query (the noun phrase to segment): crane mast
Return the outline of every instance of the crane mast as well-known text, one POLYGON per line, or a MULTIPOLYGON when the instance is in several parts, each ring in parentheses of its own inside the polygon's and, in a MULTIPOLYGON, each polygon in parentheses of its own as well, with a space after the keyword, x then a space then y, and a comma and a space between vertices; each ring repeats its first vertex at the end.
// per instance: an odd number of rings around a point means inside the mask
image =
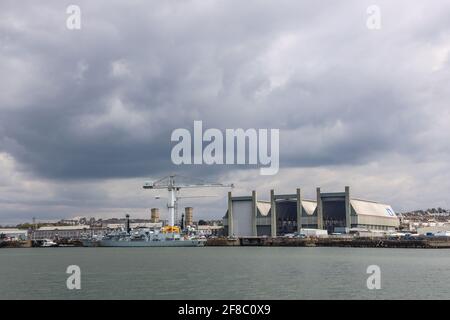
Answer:
POLYGON ((199 179, 193 179, 178 175, 171 175, 162 178, 154 182, 145 182, 143 188, 148 189, 159 190, 166 189, 168 192, 168 201, 167 205, 169 216, 169 225, 174 227, 175 223, 175 214, 177 203, 179 198, 182 198, 178 194, 181 188, 209 188, 213 187, 226 188, 233 188, 234 184, 207 183, 199 179), (186 182, 182 182, 183 179, 189 180, 186 182), (179 177, 180 183, 175 179, 179 177))

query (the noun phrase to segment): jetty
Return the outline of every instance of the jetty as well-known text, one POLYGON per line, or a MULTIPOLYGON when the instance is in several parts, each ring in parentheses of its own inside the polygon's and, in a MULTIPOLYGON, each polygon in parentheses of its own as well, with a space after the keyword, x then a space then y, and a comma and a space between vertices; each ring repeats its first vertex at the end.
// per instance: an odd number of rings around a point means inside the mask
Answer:
POLYGON ((347 247, 370 248, 409 248, 436 249, 440 248, 445 249, 450 249, 450 238, 446 237, 421 238, 401 239, 380 238, 380 237, 373 238, 355 237, 338 237, 316 238, 298 238, 276 237, 241 237, 236 239, 222 238, 208 239, 205 246, 257 246, 300 247, 347 247))

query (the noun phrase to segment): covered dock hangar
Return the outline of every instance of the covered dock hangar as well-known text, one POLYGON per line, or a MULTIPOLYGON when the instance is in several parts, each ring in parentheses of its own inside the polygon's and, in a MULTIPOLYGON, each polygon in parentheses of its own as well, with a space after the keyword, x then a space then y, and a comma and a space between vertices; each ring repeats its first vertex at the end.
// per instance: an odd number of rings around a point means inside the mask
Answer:
POLYGON ((351 228, 361 228, 373 231, 394 231, 399 225, 399 219, 390 205, 377 202, 359 199, 350 197, 350 188, 345 186, 345 192, 322 193, 319 187, 316 191, 317 198, 313 200, 303 198, 301 189, 297 189, 295 194, 288 194, 278 195, 271 189, 270 201, 263 201, 258 199, 256 191, 253 191, 251 196, 235 197, 229 191, 228 198, 228 209, 223 219, 225 235, 241 237, 254 236, 280 236, 299 231, 303 228, 325 229, 330 233, 335 232, 348 233, 351 228))

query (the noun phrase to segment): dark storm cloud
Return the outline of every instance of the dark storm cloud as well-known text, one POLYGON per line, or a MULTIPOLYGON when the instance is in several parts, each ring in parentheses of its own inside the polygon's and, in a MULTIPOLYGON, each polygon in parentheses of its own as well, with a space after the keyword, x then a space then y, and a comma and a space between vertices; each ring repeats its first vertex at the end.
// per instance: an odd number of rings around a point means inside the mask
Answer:
POLYGON ((403 127, 403 136, 395 133, 396 124, 403 124, 402 114, 408 107, 400 79, 383 68, 384 64, 392 65, 383 54, 384 46, 365 38, 376 37, 366 29, 364 16, 353 14, 365 6, 350 6, 345 10, 328 2, 320 5, 293 2, 273 3, 245 3, 219 2, 218 6, 199 2, 141 3, 133 6, 122 3, 102 6, 98 3, 82 2, 82 30, 74 31, 65 30, 65 6, 58 2, 18 4, 3 3, 4 15, 12 21, 3 24, 5 68, 10 60, 31 68, 10 76, 17 81, 17 95, 27 95, 19 99, 5 99, 2 120, 2 148, 40 175, 57 179, 137 176, 172 170, 169 139, 172 129, 180 127, 191 128, 193 119, 203 120, 206 126, 225 128, 280 128, 284 139, 291 147, 281 149, 281 166, 315 165, 358 162, 410 143, 409 128, 403 127), (323 136, 323 141, 314 141, 337 122, 345 132, 340 138, 323 136), (288 136, 292 130, 310 127, 315 129, 300 137, 288 136), (279 86, 270 89, 273 75, 285 78, 279 86), (303 142, 320 144, 317 150, 303 146, 303 142), (20 76, 27 77, 28 81, 22 88, 20 76), (262 92, 260 99, 254 97, 262 92))

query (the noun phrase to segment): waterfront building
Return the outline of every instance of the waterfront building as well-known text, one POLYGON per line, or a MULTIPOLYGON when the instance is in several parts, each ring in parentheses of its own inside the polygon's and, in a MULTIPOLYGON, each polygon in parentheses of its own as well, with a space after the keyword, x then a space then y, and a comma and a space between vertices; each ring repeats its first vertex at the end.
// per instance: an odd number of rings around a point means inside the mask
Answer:
POLYGON ((19 229, 15 228, 0 228, 0 239, 17 240, 27 240, 28 236, 28 230, 19 229))
POLYGON ((84 235, 88 236, 99 235, 104 234, 106 230, 99 228, 92 228, 88 225, 76 225, 72 226, 49 226, 41 227, 33 232, 33 238, 37 240, 44 239, 81 239, 84 235))
POLYGON ((223 219, 225 235, 241 237, 256 236, 280 236, 297 232, 304 228, 327 230, 330 233, 347 233, 356 228, 380 232, 391 232, 399 227, 399 219, 390 205, 350 197, 350 187, 346 187, 344 192, 324 193, 317 187, 315 200, 303 199, 301 188, 297 189, 295 194, 287 194, 277 195, 272 189, 269 201, 262 201, 257 198, 257 193, 253 191, 252 196, 240 197, 233 197, 230 191, 228 197, 228 209, 223 219))
MULTIPOLYGON (((152 229, 156 228, 160 228, 163 226, 163 222, 155 222, 157 223, 149 222, 134 222, 130 223, 130 227, 131 229, 142 228, 148 228, 152 229)), ((106 228, 111 230, 118 229, 125 229, 126 222, 123 223, 110 223, 106 225, 106 228)))
POLYGON ((252 196, 232 197, 231 192, 228 195, 228 210, 223 221, 225 234, 237 236, 246 236, 269 235, 271 231, 270 210, 270 202, 266 201, 261 201, 257 199, 256 191, 253 191, 252 196))
POLYGON ((70 219, 63 219, 59 221, 58 224, 65 225, 75 225, 79 224, 79 221, 78 220, 70 219))
POLYGON ((417 228, 417 234, 421 235, 430 234, 437 234, 445 232, 450 232, 450 224, 446 223, 438 224, 431 225, 429 222, 426 227, 425 225, 422 226, 417 228))
POLYGON ((213 225, 198 225, 196 228, 198 232, 199 235, 210 236, 215 236, 222 235, 223 231, 223 226, 213 225))

